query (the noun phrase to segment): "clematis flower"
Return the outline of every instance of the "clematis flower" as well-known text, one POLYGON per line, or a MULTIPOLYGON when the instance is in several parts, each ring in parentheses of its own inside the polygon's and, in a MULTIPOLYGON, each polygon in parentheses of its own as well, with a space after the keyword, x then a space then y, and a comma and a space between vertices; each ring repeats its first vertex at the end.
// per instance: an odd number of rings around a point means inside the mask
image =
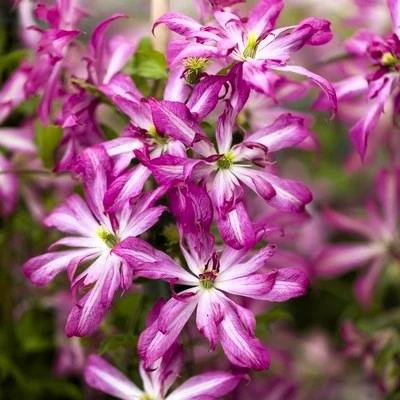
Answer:
POLYGON ((142 400, 146 399, 169 400, 216 400, 232 391, 237 385, 241 378, 241 375, 236 375, 223 371, 211 371, 193 377, 189 379, 184 383, 168 393, 171 387, 178 376, 183 366, 183 352, 181 347, 175 343, 166 353, 162 359, 155 363, 149 371, 146 371, 142 362, 140 363, 139 370, 143 383, 144 389, 139 389, 133 382, 103 359, 92 354, 89 358, 85 370, 85 380, 88 385, 117 398, 125 400, 142 400))
POLYGON ((145 164, 140 164, 132 168, 128 168, 131 162, 136 156, 135 151, 147 152, 149 159, 153 159, 165 154, 181 157, 186 157, 186 148, 192 146, 195 141, 206 140, 206 136, 199 126, 199 122, 215 109, 218 102, 218 95, 226 81, 226 77, 213 77, 205 77, 194 89, 187 104, 183 104, 182 99, 178 101, 167 98, 175 96, 171 91, 165 94, 166 100, 159 101, 153 98, 146 100, 120 94, 113 97, 113 101, 130 119, 130 124, 121 137, 114 139, 103 144, 107 152, 115 161, 115 170, 116 178, 107 192, 105 198, 105 203, 110 211, 117 210, 126 202, 140 193, 144 184, 151 174, 151 170, 145 164))
POLYGON ((254 299, 279 302, 304 294, 308 284, 307 278, 302 272, 292 268, 262 271, 275 249, 274 245, 267 245, 251 256, 247 249, 237 250, 227 247, 218 253, 214 246, 214 238, 208 230, 212 220, 212 209, 210 200, 205 190, 191 184, 187 189, 181 188, 171 192, 170 203, 176 216, 181 239, 181 249, 190 271, 186 270, 166 254, 155 249, 143 240, 136 238, 128 238, 115 247, 113 252, 123 258, 130 265, 134 266, 136 275, 152 279, 162 279, 171 283, 189 287, 173 296, 162 308, 159 317, 140 336, 138 347, 139 354, 144 361, 145 368, 149 368, 153 363, 161 358, 177 338, 196 308, 196 324, 198 329, 209 341, 211 350, 215 350, 219 342, 230 362, 239 366, 252 368, 256 370, 268 369, 269 363, 269 353, 254 335, 255 325, 255 317, 251 312, 235 303, 227 294, 248 297, 254 299))
MULTIPOLYGON (((204 139, 195 142, 192 149, 196 159, 174 158, 166 155, 154 160, 141 159, 153 172, 158 182, 174 182, 174 178, 184 180, 187 176, 206 183, 217 212, 218 225, 221 236, 228 245, 238 249, 242 247, 252 248, 255 243, 255 235, 249 216, 243 203, 244 193, 242 185, 247 186, 270 205, 283 211, 302 212, 305 206, 312 198, 310 191, 301 183, 282 178, 269 172, 266 166, 270 163, 269 154, 282 149, 295 146, 311 135, 302 118, 289 114, 280 115, 273 123, 245 136, 241 143, 232 145, 236 118, 247 100, 249 93, 248 85, 241 80, 242 67, 238 65, 233 68, 230 74, 235 78, 231 95, 227 100, 224 112, 218 119, 216 134, 217 148, 206 138, 199 125, 193 125, 194 136, 204 139)), ((183 131, 181 124, 174 126, 176 136, 183 131)), ((190 125, 190 119, 186 117, 186 125, 190 125)))
POLYGON ((106 213, 103 204, 103 198, 109 182, 112 167, 110 159, 101 147, 89 148, 78 157, 74 171, 82 176, 86 201, 76 194, 71 195, 63 204, 59 206, 46 218, 45 223, 48 227, 54 227, 69 234, 52 245, 49 252, 31 259, 24 266, 24 272, 35 285, 45 285, 62 271, 67 271, 71 286, 72 292, 75 297, 75 304, 69 315, 66 326, 67 336, 84 336, 93 332, 101 321, 105 312, 111 305, 114 295, 120 286, 124 291, 130 287, 132 280, 132 270, 122 259, 111 251, 121 240, 142 234, 155 224, 165 207, 152 205, 162 193, 162 188, 142 195, 132 207, 128 202, 119 213, 106 213), (76 276, 77 267, 85 262, 92 262, 87 268, 76 276), (72 248, 67 250, 53 251, 58 246, 66 246, 72 248), (85 289, 85 294, 79 299, 76 294, 85 289))
POLYGON ((289 72, 306 76, 322 88, 327 95, 335 111, 336 107, 336 96, 332 85, 322 77, 300 66, 290 65, 291 55, 306 45, 316 46, 324 44, 331 40, 332 36, 328 21, 309 17, 298 25, 273 30, 277 19, 283 7, 283 0, 260 0, 253 9, 248 17, 246 22, 235 14, 225 10, 219 10, 214 13, 217 25, 204 26, 192 19, 182 14, 169 12, 157 20, 154 26, 164 23, 172 31, 185 37, 186 46, 181 46, 183 50, 174 53, 174 58, 169 61, 173 66, 190 57, 219 59, 224 58, 231 62, 243 64, 243 79, 254 89, 269 96, 273 95, 268 77, 264 72, 268 71, 289 72))
MULTIPOLYGON (((387 4, 392 18, 392 34, 384 38, 371 31, 363 29, 345 43, 345 47, 349 54, 353 56, 352 63, 362 65, 362 71, 357 70, 357 75, 351 75, 334 84, 339 100, 355 99, 360 95, 364 96, 363 111, 362 115, 350 129, 350 138, 361 159, 365 159, 370 134, 375 131, 378 123, 385 111, 394 117, 400 110, 399 74, 400 66, 399 14, 400 2, 388 0, 387 4)), ((325 102, 319 99, 317 106, 321 107, 325 102)))
POLYGON ((365 238, 365 242, 359 242, 343 244, 333 244, 326 247, 317 258, 315 267, 317 272, 320 276, 338 276, 351 270, 365 267, 366 271, 357 281, 355 287, 355 293, 359 301, 366 307, 370 305, 373 298, 374 289, 386 265, 390 260, 399 258, 398 248, 398 228, 399 186, 399 171, 382 170, 379 174, 376 182, 377 198, 368 202, 366 206, 367 216, 363 218, 348 215, 332 210, 326 210, 325 215, 327 222, 336 228, 365 238))

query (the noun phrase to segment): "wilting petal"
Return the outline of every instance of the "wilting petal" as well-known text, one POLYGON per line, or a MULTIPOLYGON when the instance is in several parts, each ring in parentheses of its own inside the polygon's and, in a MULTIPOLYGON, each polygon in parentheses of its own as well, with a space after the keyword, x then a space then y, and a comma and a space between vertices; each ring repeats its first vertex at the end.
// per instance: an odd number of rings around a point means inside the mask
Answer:
POLYGON ((133 270, 136 275, 152 279, 162 279, 170 282, 179 283, 190 285, 195 284, 199 281, 195 277, 187 272, 181 267, 165 253, 154 248, 144 240, 137 238, 131 237, 124 240, 112 249, 114 253, 124 259, 133 270))
POLYGON ((125 400, 140 400, 144 394, 142 391, 137 388, 135 384, 119 371, 101 358, 92 354, 88 359, 84 372, 84 376, 85 380, 88 385, 112 396, 125 400))
POLYGON ((316 270, 319 276, 337 276, 361 266, 377 256, 383 255, 386 251, 384 246, 379 243, 375 243, 360 244, 342 244, 332 245, 323 250, 316 260, 316 270))
POLYGON ((138 346, 138 352, 145 364, 145 368, 149 368, 155 361, 162 357, 165 353, 175 341, 196 307, 198 299, 198 294, 196 290, 189 289, 179 294, 180 297, 187 296, 187 298, 181 300, 171 299, 162 307, 160 314, 163 321, 157 320, 140 335, 138 346))
POLYGON ((209 372, 195 376, 189 379, 172 392, 171 394, 167 396, 166 400, 200 400, 221 398, 233 390, 237 385, 241 379, 241 375, 235 375, 222 371, 211 371, 209 372))
POLYGON ((265 127, 246 137, 245 141, 260 143, 268 148, 268 152, 274 152, 281 149, 293 147, 302 142, 305 138, 309 136, 310 132, 306 126, 304 126, 304 119, 290 114, 283 114, 276 119, 272 124, 265 127))
POLYGON ((236 204, 235 208, 224 216, 218 216, 217 223, 219 231, 224 242, 235 249, 248 248, 254 247, 256 240, 255 233, 251 222, 242 202, 236 204))
POLYGON ((81 249, 77 250, 70 250, 47 253, 33 258, 27 261, 23 266, 24 274, 29 278, 31 282, 37 285, 45 285, 55 277, 59 273, 70 268, 74 269, 79 263, 85 259, 89 259, 98 253, 98 249, 81 249))
POLYGON ((256 33, 258 37, 262 36, 270 31, 274 28, 276 21, 279 15, 283 8, 283 0, 260 0, 252 9, 250 13, 248 18, 247 25, 249 31, 256 33))
POLYGON ((70 313, 66 325, 65 330, 68 337, 75 336, 83 337, 94 332, 101 321, 105 312, 111 305, 115 293, 120 285, 120 271, 121 261, 117 256, 109 255, 103 265, 100 275, 94 285, 78 302, 73 308, 70 313))

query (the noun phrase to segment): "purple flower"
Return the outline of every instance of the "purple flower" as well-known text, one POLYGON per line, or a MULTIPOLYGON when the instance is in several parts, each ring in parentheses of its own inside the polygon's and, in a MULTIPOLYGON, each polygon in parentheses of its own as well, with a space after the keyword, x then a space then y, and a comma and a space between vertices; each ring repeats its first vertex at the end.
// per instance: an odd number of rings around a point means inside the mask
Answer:
POLYGON ((220 10, 214 13, 217 25, 204 26, 192 19, 182 14, 170 12, 159 18, 154 26, 163 23, 171 30, 186 38, 186 46, 172 58, 170 63, 174 65, 190 57, 203 58, 225 58, 229 61, 243 63, 243 78, 253 89, 268 95, 273 95, 270 89, 268 75, 264 73, 269 70, 295 73, 306 76, 322 88, 329 98, 334 110, 336 109, 336 96, 332 85, 319 75, 315 74, 300 66, 290 65, 291 55, 306 45, 321 45, 331 40, 330 22, 315 18, 308 18, 297 25, 277 29, 273 29, 283 6, 283 0, 260 0, 253 9, 245 22, 232 12, 220 10))
POLYGON ((309 282, 302 272, 292 268, 262 271, 275 249, 275 245, 269 245, 261 249, 249 258, 248 249, 237 250, 227 247, 221 252, 214 248, 214 238, 208 231, 212 218, 212 210, 209 197, 203 189, 190 184, 187 190, 179 188, 172 192, 170 201, 172 210, 176 215, 181 239, 181 249, 190 271, 188 272, 167 255, 155 249, 143 240, 136 238, 128 238, 115 247, 113 252, 123 258, 128 264, 134 266, 136 275, 154 279, 162 279, 172 283, 191 287, 174 295, 162 308, 159 316, 142 334, 139 341, 139 353, 148 368, 165 353, 175 340, 196 308, 196 323, 198 330, 209 340, 212 351, 220 342, 228 359, 234 364, 259 370, 269 368, 269 353, 254 335, 255 319, 253 313, 232 301, 226 294, 248 297, 254 299, 272 301, 282 301, 304 294, 309 282))
POLYGON ((47 226, 56 228, 71 235, 61 239, 52 245, 49 252, 31 259, 24 266, 24 272, 34 284, 41 285, 46 284, 62 271, 66 270, 70 279, 72 291, 75 296, 83 289, 87 292, 77 300, 67 320, 66 331, 68 336, 83 336, 92 333, 101 321, 105 311, 110 307, 114 295, 120 286, 124 291, 130 287, 132 280, 132 270, 122 259, 111 251, 118 242, 132 236, 140 235, 154 225, 165 208, 161 206, 154 207, 153 204, 162 193, 162 188, 141 196, 133 206, 127 202, 121 211, 116 213, 105 213, 103 199, 110 177, 111 161, 102 148, 96 147, 87 150, 80 155, 75 164, 74 171, 82 176, 86 201, 74 193, 61 205, 56 208, 44 221, 47 226), (92 261, 88 268, 76 276, 76 270, 81 263, 92 261), (58 251, 51 251, 57 246, 66 246, 73 249, 58 251))
POLYGON ((143 390, 138 388, 133 382, 103 359, 95 355, 91 355, 86 366, 84 376, 88 385, 115 397, 125 400, 141 400, 148 399, 171 400, 216 400, 232 391, 237 385, 241 379, 241 375, 236 375, 223 371, 210 371, 193 377, 189 379, 184 383, 168 393, 182 369, 183 365, 183 355, 182 348, 175 343, 165 354, 162 359, 153 364, 150 370, 145 370, 143 362, 140 363, 140 374, 143 384, 143 390))
POLYGON ((356 281, 355 292, 358 299, 365 307, 370 305, 373 298, 374 289, 381 275, 383 268, 389 259, 399 257, 398 230, 397 230, 399 199, 399 171, 382 170, 378 176, 376 185, 378 201, 370 201, 366 207, 368 214, 365 218, 351 216, 331 210, 325 212, 326 220, 333 226, 339 229, 365 238, 364 242, 332 244, 323 250, 316 261, 316 269, 318 274, 324 276, 335 276, 340 275, 348 271, 366 266, 368 270, 356 281))

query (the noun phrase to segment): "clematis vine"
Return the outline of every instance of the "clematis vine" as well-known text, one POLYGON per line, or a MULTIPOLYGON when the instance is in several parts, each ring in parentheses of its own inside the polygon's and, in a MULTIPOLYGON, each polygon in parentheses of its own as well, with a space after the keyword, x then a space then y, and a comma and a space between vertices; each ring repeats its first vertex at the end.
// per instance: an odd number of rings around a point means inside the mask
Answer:
POLYGON ((35 285, 45 285, 62 271, 67 271, 75 301, 75 304, 70 313, 65 327, 67 336, 84 336, 93 332, 101 321, 105 312, 111 305, 114 296, 119 287, 126 291, 131 285, 133 272, 123 259, 111 251, 121 240, 142 234, 155 224, 166 207, 153 205, 163 191, 162 187, 145 194, 132 206, 128 203, 118 213, 108 213, 104 210, 103 201, 112 169, 111 160, 101 147, 93 147, 80 154, 73 170, 82 176, 86 201, 76 194, 71 195, 63 204, 59 206, 46 218, 45 223, 48 227, 54 227, 69 234, 52 245, 49 252, 31 259, 24 266, 24 272, 35 285), (92 262, 84 271, 76 275, 78 266, 88 262, 92 262), (54 251, 59 245, 71 248, 67 250, 54 251), (85 291, 84 295, 78 299, 78 295, 81 290, 85 291))

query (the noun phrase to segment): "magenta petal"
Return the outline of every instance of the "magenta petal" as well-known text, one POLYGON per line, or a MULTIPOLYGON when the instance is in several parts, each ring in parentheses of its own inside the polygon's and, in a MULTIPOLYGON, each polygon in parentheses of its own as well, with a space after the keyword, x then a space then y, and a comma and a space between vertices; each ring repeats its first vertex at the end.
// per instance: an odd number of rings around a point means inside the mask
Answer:
POLYGON ((191 288, 179 294, 192 294, 187 300, 177 300, 173 298, 168 301, 163 307, 160 312, 160 316, 162 316, 162 322, 158 319, 140 335, 138 346, 138 350, 140 357, 144 360, 145 368, 150 367, 153 363, 164 355, 173 344, 193 312, 197 305, 198 295, 191 288), (162 332, 159 328, 161 324, 162 332))
POLYGON ((108 212, 115 212, 121 209, 128 204, 131 199, 141 194, 145 183, 151 174, 151 171, 145 166, 139 164, 121 175, 112 182, 104 196, 104 205, 108 212))
POLYGON ((125 400, 131 400, 137 398, 141 398, 143 392, 137 388, 135 384, 119 371, 104 360, 102 358, 95 355, 90 355, 85 368, 84 375, 85 380, 88 385, 112 396, 125 400))
POLYGON ((340 244, 332 245, 323 250, 316 260, 316 270, 319 276, 337 276, 349 271, 357 268, 368 262, 372 259, 378 256, 383 255, 386 251, 385 247, 379 243, 366 243, 364 244, 340 244))
POLYGON ((393 32, 394 32, 398 35, 399 35, 400 29, 400 4, 399 0, 387 0, 387 5, 388 5, 392 21, 393 32))
POLYGON ((182 142, 188 146, 191 146, 196 137, 201 136, 205 136, 202 130, 191 113, 188 107, 184 103, 165 101, 158 101, 151 98, 149 101, 152 112, 154 124, 159 133, 166 134, 171 137, 182 142))
POLYGON ((196 318, 196 324, 201 334, 205 336, 208 340, 210 344, 210 349, 214 351, 219 341, 218 326, 222 320, 224 315, 223 311, 220 304, 216 299, 216 294, 212 291, 205 291, 200 297, 198 303, 196 318))
POLYGON ((95 146, 87 149, 79 155, 72 169, 75 172, 82 176, 86 199, 92 212, 100 222, 105 220, 103 201, 107 189, 109 176, 112 168, 111 160, 104 149, 99 146, 95 146))
POLYGON ((24 273, 31 281, 33 283, 37 285, 45 285, 55 277, 59 273, 70 268, 74 268, 85 258, 95 255, 98 249, 80 249, 78 250, 69 250, 57 252, 51 252, 32 258, 25 263, 23 267, 24 273))
POLYGON ((258 34, 258 36, 268 33, 274 28, 276 21, 283 8, 284 4, 283 0, 259 0, 257 4, 253 7, 251 12, 248 18, 247 26, 249 30, 258 34))
POLYGON ((355 286, 355 293, 357 298, 364 307, 367 308, 370 306, 372 301, 374 297, 374 290, 376 286, 381 275, 383 269, 385 265, 385 257, 377 257, 371 264, 363 275, 357 279, 355 286))
POLYGON ((268 369, 270 362, 270 357, 268 352, 258 339, 256 338, 245 329, 239 316, 229 303, 225 301, 224 304, 224 317, 220 324, 220 340, 225 354, 232 363, 239 366, 250 368, 254 370, 261 370, 268 369))
POLYGON ((219 231, 224 242, 235 249, 248 248, 254 247, 256 240, 256 236, 252 224, 242 202, 236 204, 235 208, 224 216, 218 216, 217 222, 219 231))
POLYGON ((197 120, 202 121, 206 116, 212 112, 217 105, 219 101, 219 94, 223 85, 227 79, 225 76, 207 76, 198 83, 194 88, 187 105, 192 114, 197 116, 197 120))
POLYGON ((253 298, 257 298, 273 302, 281 302, 286 301, 292 298, 301 296, 305 293, 309 285, 309 281, 306 275, 301 270, 293 268, 282 268, 277 270, 274 284, 271 290, 264 295, 259 296, 253 298))
POLYGON ((183 36, 187 36, 198 33, 202 29, 202 25, 197 22, 191 18, 183 14, 172 12, 168 12, 162 16, 154 23, 153 27, 153 31, 160 24, 165 24, 170 30, 183 36))
POLYGON ((145 241, 138 238, 131 237, 124 240, 113 248, 113 253, 124 259, 133 270, 135 275, 153 279, 162 279, 171 282, 178 283, 191 284, 196 283, 195 277, 188 273, 166 254, 164 252, 157 250, 145 241))
POLYGON ((68 337, 75 336, 83 337, 94 332, 101 321, 106 311, 111 305, 115 293, 120 285, 120 274, 121 260, 115 256, 109 255, 106 259, 103 265, 100 266, 101 270, 100 275, 94 285, 72 309, 69 315, 66 325, 65 330, 68 337))
POLYGON ((231 392, 237 385, 241 379, 241 375, 235 375, 222 371, 210 371, 193 377, 189 379, 167 396, 168 400, 201 400, 221 398, 231 392))
POLYGON ((304 126, 304 119, 290 114, 282 114, 272 124, 265 127, 246 137, 245 141, 260 143, 267 147, 269 152, 274 152, 281 149, 293 147, 297 145, 310 135, 310 132, 306 126, 304 126))
POLYGON ((368 110, 364 117, 359 120, 350 130, 350 137, 354 146, 363 160, 367 149, 368 139, 369 135, 376 126, 384 110, 385 103, 389 98, 393 90, 394 78, 387 78, 383 78, 383 83, 377 95, 376 99, 372 100, 372 104, 369 105, 368 110))
POLYGON ((300 66, 290 65, 284 66, 271 66, 272 69, 285 72, 294 72, 292 73, 303 75, 309 78, 316 84, 321 87, 321 88, 325 93, 329 100, 334 114, 336 114, 337 108, 337 100, 336 93, 331 83, 330 83, 324 78, 316 74, 311 72, 304 68, 300 66))

